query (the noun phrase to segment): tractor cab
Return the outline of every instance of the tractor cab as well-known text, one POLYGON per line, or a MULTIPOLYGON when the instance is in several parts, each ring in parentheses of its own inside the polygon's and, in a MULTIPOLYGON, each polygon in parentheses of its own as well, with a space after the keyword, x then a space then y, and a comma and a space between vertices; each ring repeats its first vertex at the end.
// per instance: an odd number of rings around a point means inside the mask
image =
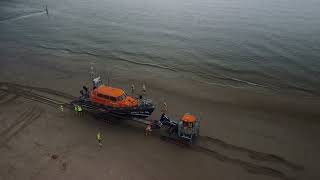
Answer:
POLYGON ((197 119, 196 116, 193 115, 189 113, 185 113, 182 117, 178 123, 178 136, 192 143, 193 138, 199 135, 200 120, 197 119))
POLYGON ((182 123, 183 123, 183 127, 186 128, 193 128, 195 124, 196 120, 196 117, 195 116, 188 113, 187 113, 183 115, 181 119, 182 123))

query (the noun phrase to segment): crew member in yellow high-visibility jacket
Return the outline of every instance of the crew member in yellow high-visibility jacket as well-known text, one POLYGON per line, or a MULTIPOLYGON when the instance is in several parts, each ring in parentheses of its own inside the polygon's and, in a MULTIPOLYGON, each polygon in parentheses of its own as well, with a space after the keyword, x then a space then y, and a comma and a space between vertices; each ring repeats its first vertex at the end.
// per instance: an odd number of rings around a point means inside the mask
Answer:
POLYGON ((81 106, 77 105, 75 105, 74 108, 75 112, 79 115, 81 115, 82 111, 83 111, 81 106))
POLYGON ((99 131, 96 136, 98 142, 100 147, 102 147, 102 138, 103 140, 102 135, 99 131))

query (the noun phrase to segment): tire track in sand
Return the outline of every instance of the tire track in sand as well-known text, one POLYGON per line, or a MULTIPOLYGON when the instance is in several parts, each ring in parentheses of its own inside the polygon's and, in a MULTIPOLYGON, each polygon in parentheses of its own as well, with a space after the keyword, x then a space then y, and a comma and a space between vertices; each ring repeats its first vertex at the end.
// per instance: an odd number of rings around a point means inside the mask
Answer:
POLYGON ((0 139, 1 139, 0 144, 0 148, 1 148, 7 144, 11 139, 17 135, 27 127, 33 122, 41 116, 43 110, 33 107, 29 110, 21 115, 21 119, 17 121, 11 126, 9 127, 10 129, 3 132, 0 134, 3 134, 0 139))
POLYGON ((6 89, 2 89, 0 92, 0 105, 6 104, 11 102, 18 98, 19 96, 16 94, 8 92, 6 89))
POLYGON ((0 101, 7 93, 6 92, 1 90, 0 93, 0 101))
POLYGON ((38 87, 25 85, 18 84, 14 83, 4 82, 0 82, 0 86, 4 86, 8 88, 12 87, 13 88, 20 89, 35 90, 41 92, 47 93, 53 95, 60 96, 58 97, 63 97, 67 99, 73 99, 77 98, 77 97, 63 92, 47 88, 38 87))
POLYGON ((265 175, 267 176, 279 178, 285 180, 294 180, 294 178, 289 176, 281 171, 273 168, 260 165, 249 162, 239 159, 230 157, 222 154, 216 151, 200 146, 192 146, 192 150, 193 149, 197 151, 203 152, 214 158, 224 162, 227 162, 232 164, 241 166, 243 168, 248 172, 254 174, 265 175))
POLYGON ((46 88, 37 87, 21 85, 20 84, 5 82, 0 82, 0 91, 3 91, 7 93, 14 94, 18 95, 18 97, 22 97, 28 99, 52 106, 56 107, 62 105, 66 106, 64 107, 68 107, 70 106, 69 101, 75 99, 76 97, 66 93, 46 88), (59 100, 53 97, 57 97, 61 100, 59 100))
POLYGON ((5 98, 0 99, 0 105, 8 104, 9 103, 13 101, 19 97, 17 94, 11 94, 7 93, 3 96, 5 96, 5 98))
POLYGON ((202 140, 211 142, 212 143, 215 145, 217 145, 229 150, 234 151, 242 152, 247 153, 250 158, 255 160, 272 162, 275 163, 282 164, 292 169, 293 170, 302 170, 305 168, 302 166, 289 161, 284 158, 281 157, 274 154, 266 153, 257 151, 243 147, 238 146, 231 144, 228 143, 219 139, 206 136, 200 138, 202 139, 202 140))
POLYGON ((30 108, 26 110, 18 116, 16 121, 13 123, 7 128, 0 133, 0 138, 4 136, 8 133, 19 124, 24 121, 25 121, 28 116, 32 114, 34 110, 33 111, 34 107, 33 107, 31 108, 30 108))
MULTIPOLYGON (((275 167, 262 165, 256 162, 252 162, 238 158, 233 157, 217 150, 212 149, 197 143, 193 145, 183 144, 180 143, 165 136, 161 136, 161 139, 166 141, 171 142, 177 145, 190 148, 192 150, 198 152, 203 153, 211 157, 223 162, 229 163, 233 165, 239 166, 241 167, 249 173, 254 174, 267 176, 281 179, 286 180, 294 180, 295 178, 280 170, 279 170, 275 167)), ((248 149, 250 151, 254 151, 249 149, 248 149)))
POLYGON ((6 91, 8 93, 15 94, 17 95, 33 101, 37 101, 48 105, 55 106, 65 104, 67 103, 62 101, 57 100, 41 95, 40 95, 36 93, 31 92, 31 90, 27 90, 19 88, 13 87, 9 87, 6 89, 2 89, 2 91, 6 91))

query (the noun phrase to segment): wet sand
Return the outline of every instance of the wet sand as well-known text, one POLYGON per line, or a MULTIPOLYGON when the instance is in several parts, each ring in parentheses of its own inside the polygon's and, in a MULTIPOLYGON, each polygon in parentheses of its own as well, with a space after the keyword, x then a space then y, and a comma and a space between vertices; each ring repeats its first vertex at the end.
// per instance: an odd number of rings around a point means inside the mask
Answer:
MULTIPOLYGON (((89 84, 88 71, 88 62, 94 62, 98 70, 105 76, 112 69, 111 85, 128 89, 133 81, 137 87, 144 82, 147 86, 148 94, 158 106, 165 100, 168 105, 170 117, 177 118, 185 112, 202 113, 201 135, 211 137, 201 141, 212 150, 204 151, 200 149, 189 149, 162 140, 155 136, 145 137, 143 133, 143 127, 132 127, 126 122, 110 124, 95 119, 89 115, 77 116, 70 110, 60 111, 58 106, 43 103, 25 97, 17 92, 0 91, 0 131, 1 135, 0 158, 0 179, 190 179, 319 179, 318 165, 320 145, 318 139, 320 132, 319 116, 319 98, 299 94, 275 93, 252 89, 234 89, 222 87, 210 87, 187 81, 183 78, 177 83, 175 72, 167 72, 164 77, 162 70, 121 62, 117 64, 110 64, 82 55, 77 56, 67 53, 24 47, 12 43, 1 46, 1 54, 0 81, 47 88, 70 94, 77 95, 83 84, 89 84), (103 148, 99 148, 94 138, 99 129, 104 135, 103 148)), ((158 107, 151 118, 159 118, 160 114, 158 107)))

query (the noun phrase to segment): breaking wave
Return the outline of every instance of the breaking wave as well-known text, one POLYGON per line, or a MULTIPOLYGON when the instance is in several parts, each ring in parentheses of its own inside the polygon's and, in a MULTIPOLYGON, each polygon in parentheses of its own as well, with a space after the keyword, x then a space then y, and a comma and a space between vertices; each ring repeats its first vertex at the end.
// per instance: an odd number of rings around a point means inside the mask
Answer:
POLYGON ((40 16, 38 15, 46 14, 46 12, 44 11, 34 11, 36 12, 31 12, 23 14, 12 16, 1 19, 0 18, 0 22, 14 21, 16 20, 23 19, 35 16, 40 16))

